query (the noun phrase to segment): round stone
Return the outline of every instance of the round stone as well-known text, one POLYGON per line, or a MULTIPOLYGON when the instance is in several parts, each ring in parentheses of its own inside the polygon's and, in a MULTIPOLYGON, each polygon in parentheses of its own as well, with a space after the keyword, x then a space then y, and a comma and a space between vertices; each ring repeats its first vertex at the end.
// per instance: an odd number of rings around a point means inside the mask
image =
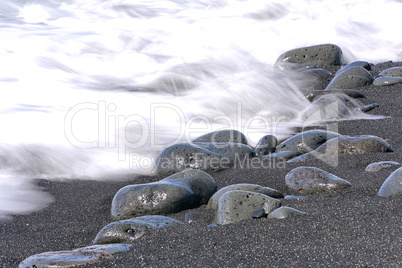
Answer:
POLYGON ((217 209, 218 207, 218 203, 223 194, 227 192, 237 190, 253 192, 262 194, 275 198, 282 198, 283 194, 274 189, 269 187, 265 187, 255 184, 248 184, 244 183, 242 184, 235 184, 224 187, 219 190, 214 194, 213 194, 208 203, 207 206, 208 209, 217 209))
POLYGON ((304 64, 314 64, 315 66, 320 68, 328 66, 341 65, 343 60, 342 57, 342 51, 337 45, 331 44, 321 44, 323 45, 318 45, 306 47, 298 48, 288 51, 279 56, 275 64, 275 66, 283 70, 293 69, 294 68, 304 64))
POLYGON ((258 209, 252 212, 251 215, 252 218, 261 218, 265 217, 266 219, 267 215, 264 208, 259 208, 261 209, 258 209))
POLYGON ((268 154, 273 152, 275 149, 278 143, 278 142, 277 138, 273 135, 266 135, 260 139, 255 148, 255 154, 256 156, 260 156, 268 154))
POLYGON ((156 215, 148 215, 144 216, 113 222, 107 225, 100 230, 92 243, 97 244, 132 243, 144 235, 151 230, 161 228, 183 224, 182 222, 172 218, 164 216, 156 215))
POLYGON ((402 67, 394 67, 381 71, 378 76, 393 77, 402 77, 402 67))
POLYGON ((385 181, 382 185, 378 192, 378 195, 382 197, 402 197, 402 167, 393 172, 385 181))
POLYGON ((216 212, 216 223, 224 225, 236 222, 247 219, 252 219, 251 215, 255 210, 263 208, 267 214, 280 206, 281 204, 280 200, 273 198, 263 194, 247 191, 234 190, 224 193, 219 200, 218 204, 218 208, 216 212))
POLYGON ((103 259, 112 259, 113 257, 108 253, 100 251, 95 251, 90 250, 86 251, 62 251, 46 252, 34 255, 29 257, 21 262, 19 265, 20 268, 33 267, 70 267, 79 266, 87 264, 93 264, 99 262, 103 259))
POLYGON ((293 194, 306 195, 313 194, 321 192, 329 192, 341 189, 344 189, 351 186, 351 183, 347 181, 340 178, 333 174, 318 168, 313 167, 309 167, 301 166, 303 167, 298 167, 292 170, 286 175, 285 179, 285 183, 289 191, 293 194))
POLYGON ((288 207, 283 206, 276 209, 270 213, 269 213, 267 217, 269 218, 280 219, 284 219, 289 217, 293 215, 301 215, 305 214, 305 213, 296 209, 288 207))
POLYGON ((356 66, 357 67, 351 67, 339 72, 331 81, 326 88, 326 90, 331 89, 352 89, 360 87, 365 86, 372 83, 373 80, 371 74, 364 68, 356 66))
POLYGON ((112 201, 111 210, 112 217, 117 220, 131 218, 135 216, 146 215, 168 214, 178 212, 187 209, 197 207, 208 202, 210 198, 216 191, 216 183, 210 175, 202 171, 190 169, 172 175, 160 181, 152 183, 144 184, 129 185, 122 188, 116 193, 112 201))
POLYGON ((382 162, 377 162, 369 164, 366 168, 365 171, 368 172, 377 172, 383 169, 388 168, 399 166, 400 166, 400 163, 392 161, 380 161, 382 162))
POLYGON ((167 214, 177 212, 188 208, 187 204, 193 205, 193 192, 188 188, 180 185, 161 183, 151 183, 149 184, 145 184, 129 185, 122 188, 116 193, 112 201, 111 212, 112 217, 117 220, 130 218, 141 215, 162 214, 167 214))
POLYGON ((373 82, 373 85, 378 86, 388 86, 402 83, 402 77, 398 77, 384 76, 379 76, 381 77, 377 77, 373 82))

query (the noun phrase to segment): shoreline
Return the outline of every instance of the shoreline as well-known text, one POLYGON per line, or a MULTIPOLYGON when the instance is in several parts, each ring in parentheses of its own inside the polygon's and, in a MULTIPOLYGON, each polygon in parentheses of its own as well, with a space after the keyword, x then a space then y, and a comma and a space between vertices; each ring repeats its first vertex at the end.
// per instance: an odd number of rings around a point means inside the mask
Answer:
MULTIPOLYGON (((266 219, 252 219, 212 228, 207 227, 212 216, 206 206, 167 215, 183 222, 186 212, 199 211, 205 220, 182 226, 155 230, 137 240, 130 252, 116 254, 113 259, 78 267, 246 267, 314 267, 318 266, 333 267, 361 266, 372 267, 400 267, 402 263, 402 240, 401 234, 402 203, 400 198, 383 198, 376 195, 383 182, 397 167, 371 173, 363 171, 368 164, 379 161, 402 161, 402 133, 399 127, 402 123, 402 113, 398 108, 402 99, 402 84, 380 87, 371 85, 358 88, 367 98, 360 100, 364 105, 377 102, 380 106, 369 113, 389 117, 375 120, 344 120, 337 122, 339 133, 343 135, 374 135, 387 140, 395 152, 365 154, 340 157, 338 166, 334 167, 317 160, 300 163, 288 163, 282 168, 233 168, 210 174, 216 181, 218 188, 237 183, 251 183, 273 188, 287 194, 284 182, 285 175, 292 169, 299 166, 314 166, 334 174, 352 183, 352 187, 346 191, 320 194, 301 199, 283 199, 283 205, 297 209, 307 214, 282 220, 266 219)), ((40 186, 55 198, 55 202, 43 210, 26 215, 16 215, 12 221, 0 222, 2 245, 0 256, 0 267, 17 267, 20 262, 31 255, 50 251, 69 250, 90 245, 101 228, 111 222, 110 207, 114 194, 125 185, 158 181, 166 176, 139 176, 133 179, 125 181, 102 182, 96 181, 41 182, 40 186)), ((402 63, 385 62, 375 65, 371 72, 374 76, 384 69, 402 65, 402 63)))

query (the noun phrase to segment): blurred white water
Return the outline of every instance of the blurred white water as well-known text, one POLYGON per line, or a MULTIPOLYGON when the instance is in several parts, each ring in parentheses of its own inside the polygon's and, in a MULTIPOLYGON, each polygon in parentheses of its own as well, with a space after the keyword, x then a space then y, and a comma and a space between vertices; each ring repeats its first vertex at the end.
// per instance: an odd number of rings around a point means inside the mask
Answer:
POLYGON ((289 134, 290 127, 298 124, 298 113, 309 105, 295 86, 272 71, 272 65, 280 54, 293 48, 324 43, 334 43, 342 48, 346 61, 363 60, 375 63, 388 60, 402 60, 402 36, 395 30, 402 24, 401 1, 378 1, 372 0, 350 1, 309 0, 289 1, 241 1, 237 0, 217 1, 188 0, 184 1, 80 0, 3 0, 0 9, 0 123, 2 127, 0 134, 0 215, 25 213, 42 208, 52 200, 29 183, 31 178, 64 179, 115 179, 121 174, 152 174, 152 159, 166 146, 218 129, 235 128, 245 132, 251 143, 257 142, 260 136, 271 133, 283 138, 289 134), (24 204, 26 196, 31 196, 29 208, 24 204))

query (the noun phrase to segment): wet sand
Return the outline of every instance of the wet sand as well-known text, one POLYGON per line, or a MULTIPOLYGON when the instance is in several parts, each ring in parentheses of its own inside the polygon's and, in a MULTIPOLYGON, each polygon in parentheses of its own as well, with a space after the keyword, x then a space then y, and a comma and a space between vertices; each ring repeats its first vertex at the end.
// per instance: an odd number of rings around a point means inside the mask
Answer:
MULTIPOLYGON (((252 183, 274 188, 286 194, 284 182, 285 175, 292 169, 301 165, 322 168, 352 183, 352 187, 341 192, 315 195, 301 200, 287 199, 281 204, 303 211, 305 215, 281 220, 269 219, 251 219, 228 225, 207 228, 212 213, 203 206, 194 210, 204 215, 205 221, 157 230, 138 239, 130 252, 117 254, 113 260, 106 260, 86 267, 319 267, 402 267, 402 198, 383 198, 376 195, 380 187, 396 167, 372 173, 363 171, 369 163, 389 160, 402 163, 402 84, 392 86, 376 87, 372 85, 357 89, 368 97, 360 101, 364 104, 377 103, 381 106, 369 112, 389 117, 376 120, 350 120, 337 122, 339 134, 348 135, 375 135, 387 140, 395 152, 369 154, 341 157, 338 166, 334 167, 317 160, 301 163, 289 163, 279 168, 232 168, 212 175, 220 188, 235 183, 252 183)), ((122 187, 128 184, 153 182, 163 178, 143 176, 115 182, 77 181, 56 182, 38 181, 40 186, 55 197, 55 202, 45 209, 28 215, 15 216, 12 221, 0 222, 1 245, 0 250, 0 267, 17 267, 20 262, 31 255, 49 251, 69 250, 89 245, 101 228, 111 222, 110 207, 113 196, 122 187)), ((402 63, 385 63, 376 65, 372 72, 373 76, 382 70, 402 63)), ((182 221, 187 210, 170 216, 182 221)))

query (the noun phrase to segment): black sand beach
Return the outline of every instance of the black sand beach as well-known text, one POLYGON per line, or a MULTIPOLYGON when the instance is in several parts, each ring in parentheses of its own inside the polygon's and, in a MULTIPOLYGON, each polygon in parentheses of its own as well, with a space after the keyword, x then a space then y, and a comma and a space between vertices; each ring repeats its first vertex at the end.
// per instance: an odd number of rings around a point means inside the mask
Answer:
MULTIPOLYGON (((302 200, 284 199, 282 205, 304 211, 304 215, 281 220, 264 218, 246 220, 232 224, 208 228, 209 221, 156 230, 138 239, 131 251, 115 255, 114 259, 83 267, 402 267, 402 198, 384 198, 377 195, 380 186, 396 167, 370 173, 364 170, 369 163, 388 160, 402 162, 402 84, 378 87, 371 85, 357 89, 368 98, 360 100, 364 104, 377 103, 381 106, 369 112, 389 117, 376 120, 350 120, 338 122, 339 133, 345 135, 375 135, 387 140, 395 152, 366 154, 340 157, 338 167, 332 167, 318 160, 300 163, 288 163, 285 168, 256 169, 248 168, 232 168, 212 175, 220 188, 235 183, 251 183, 270 187, 286 193, 284 177, 292 169, 300 165, 318 167, 334 174, 352 183, 352 187, 341 192, 314 195, 302 200)), ((100 229, 112 221, 110 214, 111 201, 115 193, 122 187, 129 184, 153 182, 164 178, 143 176, 124 181, 112 182, 80 181, 53 182, 39 181, 40 186, 55 197, 55 202, 44 210, 27 215, 15 216, 12 221, 0 222, 0 267, 17 267, 20 262, 32 255, 49 251, 69 250, 90 245, 100 229)), ((381 70, 402 64, 389 62, 375 65, 371 72, 374 78, 381 70)), ((194 210, 202 213, 207 218, 212 215, 205 205, 194 210)), ((186 210, 169 216, 184 221, 186 210)))

